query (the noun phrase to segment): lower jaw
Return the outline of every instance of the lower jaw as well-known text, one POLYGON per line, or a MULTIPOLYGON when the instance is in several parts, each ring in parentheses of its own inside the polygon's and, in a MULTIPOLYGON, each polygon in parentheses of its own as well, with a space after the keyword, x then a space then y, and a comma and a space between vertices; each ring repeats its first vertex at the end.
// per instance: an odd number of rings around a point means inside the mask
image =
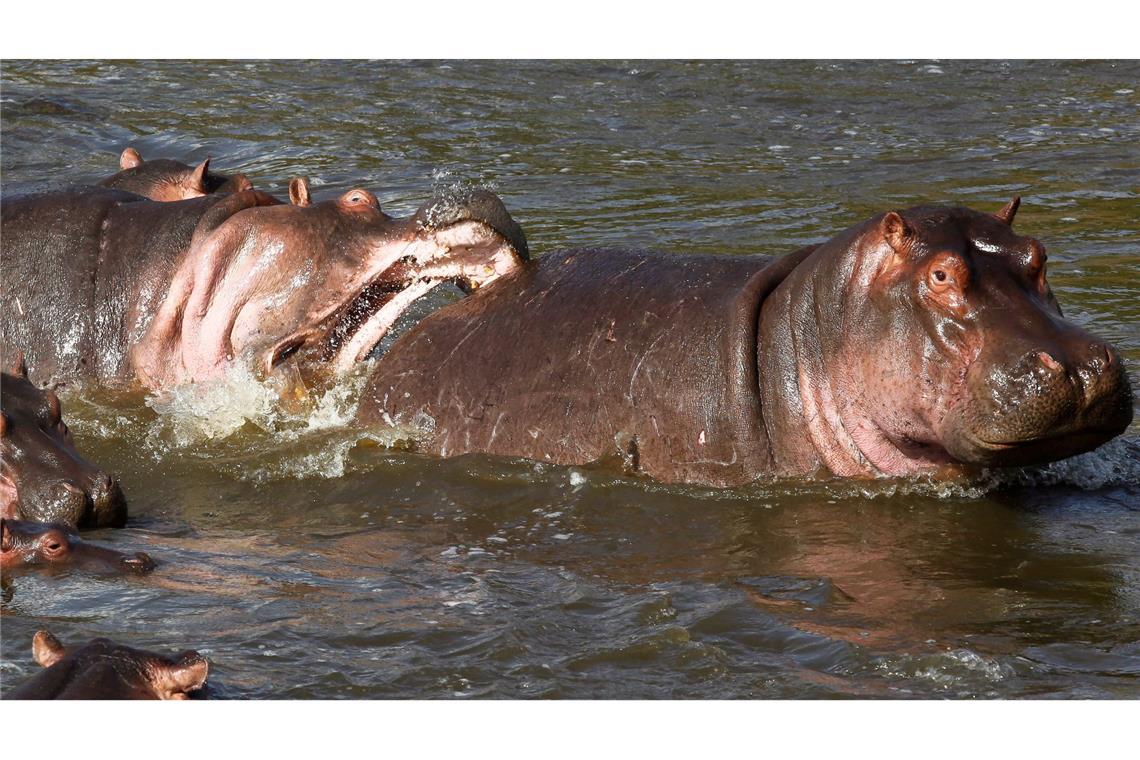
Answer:
POLYGON ((1092 451, 1115 437, 1119 433, 1113 432, 1095 431, 1093 432, 1061 434, 1018 442, 991 442, 981 441, 971 442, 971 452, 962 457, 963 461, 983 466, 1011 467, 1037 465, 1049 463, 1092 451))

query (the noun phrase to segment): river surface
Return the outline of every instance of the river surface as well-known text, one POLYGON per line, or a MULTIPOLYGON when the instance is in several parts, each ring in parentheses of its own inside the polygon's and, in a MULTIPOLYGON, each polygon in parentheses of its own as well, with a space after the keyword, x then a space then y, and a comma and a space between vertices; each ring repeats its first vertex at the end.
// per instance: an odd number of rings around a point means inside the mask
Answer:
MULTIPOLYGON (((212 659, 211 694, 224 698, 505 698, 1140 697, 1140 425, 1099 451, 1045 468, 989 475, 971 483, 768 481, 733 490, 667 486, 593 467, 571 468, 476 456, 443 461, 391 446, 399 434, 364 439, 349 426, 360 378, 350 379, 304 414, 280 409, 258 383, 238 376, 151 399, 67 389, 63 407, 82 453, 120 476, 132 510, 129 528, 88 535, 118 549, 145 549, 162 563, 149 578, 36 573, 17 576, 2 589, 2 690, 32 674, 31 636, 45 626, 68 644, 99 636, 171 652, 194 647, 212 659)), ((1140 66, 1136 63, 836 62, 7 62, 2 72, 2 174, 4 195, 96 180, 115 172, 122 147, 247 173, 259 188, 283 195, 291 175, 310 176, 316 200, 359 186, 373 189, 390 215, 410 213, 440 185, 484 183, 502 195, 538 255, 565 246, 624 244, 728 255, 787 252, 888 209, 938 201, 995 210, 1016 193, 1025 197, 1016 227, 1049 247, 1051 282, 1068 316, 1116 344, 1135 383, 1140 374, 1140 66)), ((459 295, 437 292, 416 307, 421 315, 459 295)))

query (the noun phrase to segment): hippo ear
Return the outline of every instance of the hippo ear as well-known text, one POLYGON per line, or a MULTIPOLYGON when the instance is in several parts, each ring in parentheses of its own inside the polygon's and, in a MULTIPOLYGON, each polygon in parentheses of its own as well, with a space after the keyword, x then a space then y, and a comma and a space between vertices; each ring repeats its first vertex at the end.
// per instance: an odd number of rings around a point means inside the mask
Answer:
POLYGON ((143 159, 136 149, 132 147, 128 147, 121 152, 120 161, 120 166, 121 170, 125 170, 135 168, 143 163, 143 159))
POLYGON ((891 211, 883 216, 880 227, 883 237, 893 250, 897 253, 902 253, 907 247, 913 236, 913 231, 902 217, 896 211, 891 211))
POLYGON ((59 640, 46 630, 40 630, 33 637, 33 656, 36 662, 45 668, 51 667, 62 659, 66 654, 66 650, 59 640))
POLYGON ((194 170, 190 178, 188 183, 191 188, 204 194, 207 194, 206 179, 209 167, 210 158, 208 158, 197 166, 194 170))
POLYGON ((181 655, 176 662, 156 669, 154 677, 154 685, 161 699, 184 699, 187 693, 201 689, 207 680, 209 667, 207 660, 196 652, 188 651, 181 655))
POLYGON ((994 216, 1008 226, 1012 226, 1013 221, 1021 201, 1020 196, 1014 196, 1011 200, 1000 209, 994 216))
POLYGON ((28 379, 28 373, 24 351, 18 351, 13 358, 11 366, 9 370, 10 373, 24 379, 28 379))
POLYGON ((309 180, 305 177, 295 177, 290 181, 289 188, 289 195, 291 204, 298 206, 309 206, 311 202, 309 188, 309 180))

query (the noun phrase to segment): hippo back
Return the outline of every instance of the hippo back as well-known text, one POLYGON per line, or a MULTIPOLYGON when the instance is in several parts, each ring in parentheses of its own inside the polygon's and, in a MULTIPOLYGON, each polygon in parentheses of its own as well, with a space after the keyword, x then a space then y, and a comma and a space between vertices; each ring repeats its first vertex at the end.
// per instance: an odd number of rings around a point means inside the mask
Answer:
POLYGON ((767 283, 770 257, 680 256, 625 250, 576 250, 548 254, 519 271, 428 317, 396 342, 379 361, 360 405, 360 420, 367 424, 408 423, 425 414, 434 421, 434 434, 424 446, 444 456, 475 452, 518 456, 557 463, 581 463, 619 455, 629 467, 663 480, 743 483, 765 468, 767 450, 756 387, 756 333, 759 308, 767 283))

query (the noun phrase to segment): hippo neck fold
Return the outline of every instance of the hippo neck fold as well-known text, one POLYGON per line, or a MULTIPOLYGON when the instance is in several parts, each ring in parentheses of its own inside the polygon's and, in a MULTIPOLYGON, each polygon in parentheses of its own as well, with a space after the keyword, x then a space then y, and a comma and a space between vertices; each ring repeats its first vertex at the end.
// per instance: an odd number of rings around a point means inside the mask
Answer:
POLYGON ((870 223, 856 227, 815 250, 795 267, 762 304, 758 329, 758 361, 759 391, 774 473, 780 475, 812 474, 824 469, 837 476, 869 477, 906 474, 944 464, 918 447, 905 450, 877 424, 871 412, 877 401, 868 398, 857 367, 868 358, 843 349, 842 333, 860 330, 860 315, 865 313, 866 296, 879 259, 868 247, 864 234, 870 223))

